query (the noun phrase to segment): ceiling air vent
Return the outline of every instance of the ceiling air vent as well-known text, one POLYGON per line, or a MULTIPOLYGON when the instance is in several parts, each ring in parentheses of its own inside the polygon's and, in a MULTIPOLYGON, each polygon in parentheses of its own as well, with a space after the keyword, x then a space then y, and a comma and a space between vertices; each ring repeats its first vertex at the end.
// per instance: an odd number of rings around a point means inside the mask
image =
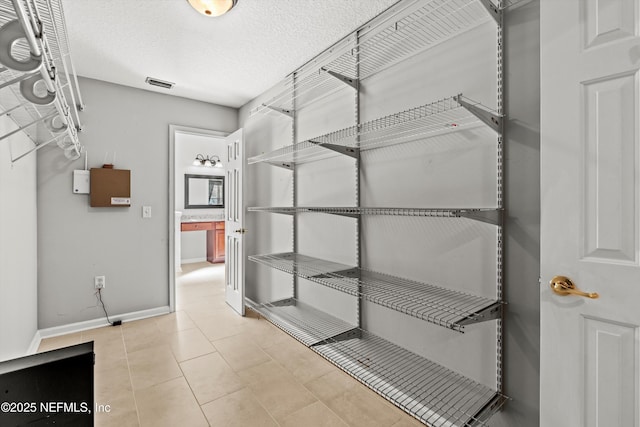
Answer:
POLYGON ((145 81, 147 83, 153 86, 161 87, 162 88, 167 89, 171 89, 176 84, 174 83, 165 81, 150 77, 147 77, 145 81))

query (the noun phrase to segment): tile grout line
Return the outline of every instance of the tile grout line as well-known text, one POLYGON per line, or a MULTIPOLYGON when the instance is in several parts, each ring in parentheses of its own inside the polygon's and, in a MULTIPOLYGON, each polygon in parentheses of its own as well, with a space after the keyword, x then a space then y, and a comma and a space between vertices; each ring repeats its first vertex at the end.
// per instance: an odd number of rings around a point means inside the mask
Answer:
POLYGON ((120 325, 120 330, 121 338, 123 343, 125 355, 125 359, 127 364, 127 369, 133 397, 135 409, 136 409, 136 415, 139 427, 141 427, 140 413, 137 402, 136 394, 136 390, 134 389, 129 358, 129 354, 127 348, 126 341, 124 337, 124 330, 120 325))

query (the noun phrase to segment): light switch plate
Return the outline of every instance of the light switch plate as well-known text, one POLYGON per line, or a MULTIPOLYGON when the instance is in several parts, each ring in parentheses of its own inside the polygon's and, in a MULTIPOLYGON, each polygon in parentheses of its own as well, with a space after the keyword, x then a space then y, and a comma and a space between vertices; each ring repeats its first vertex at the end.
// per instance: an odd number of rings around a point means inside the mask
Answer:
POLYGON ((151 206, 143 206, 142 209, 142 217, 145 218, 151 218, 152 215, 151 210, 151 206))

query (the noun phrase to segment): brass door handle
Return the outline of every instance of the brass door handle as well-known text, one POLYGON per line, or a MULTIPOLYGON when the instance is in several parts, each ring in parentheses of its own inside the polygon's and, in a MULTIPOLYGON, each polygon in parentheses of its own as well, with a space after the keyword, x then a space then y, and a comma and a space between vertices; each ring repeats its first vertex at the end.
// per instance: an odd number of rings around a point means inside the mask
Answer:
POLYGON ((574 295, 581 296, 593 299, 599 298, 599 294, 595 292, 584 292, 578 289, 572 281, 568 277, 564 276, 555 276, 550 282, 550 286, 553 291, 557 294, 564 296, 570 295, 574 295))
POLYGON ((247 230, 243 228, 236 230, 233 232, 242 234, 246 233, 247 230))

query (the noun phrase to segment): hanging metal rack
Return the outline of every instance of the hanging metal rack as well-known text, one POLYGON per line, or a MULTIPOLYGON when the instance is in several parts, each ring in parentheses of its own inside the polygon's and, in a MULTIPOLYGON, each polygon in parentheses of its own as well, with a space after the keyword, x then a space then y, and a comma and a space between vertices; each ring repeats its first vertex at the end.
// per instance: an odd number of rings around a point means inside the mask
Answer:
POLYGON ((83 108, 74 67, 70 55, 68 39, 61 0, 0 0, 0 66, 0 116, 10 117, 16 126, 0 136, 0 142, 19 132, 23 132, 35 143, 33 148, 11 159, 13 163, 53 142, 57 142, 68 158, 78 158, 83 148, 78 139, 78 131, 81 127, 78 111, 83 108))

